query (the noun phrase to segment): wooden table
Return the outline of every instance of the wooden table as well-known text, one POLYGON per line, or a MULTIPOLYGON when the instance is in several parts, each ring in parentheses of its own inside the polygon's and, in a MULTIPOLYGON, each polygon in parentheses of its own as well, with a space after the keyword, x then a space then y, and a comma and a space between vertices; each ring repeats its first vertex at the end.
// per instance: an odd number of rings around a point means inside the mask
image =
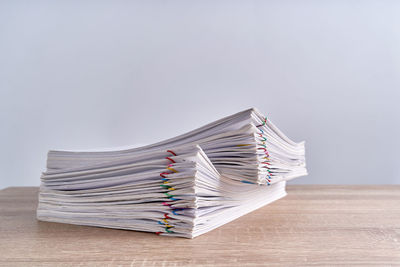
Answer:
POLYGON ((303 186, 296 185, 288 187, 288 196, 278 201, 238 219, 226 225, 192 240, 180 238, 163 237, 150 233, 108 229, 36 221, 35 215, 38 189, 33 187, 9 188, 0 191, 0 265, 9 266, 29 266, 33 265, 48 266, 118 266, 122 265, 135 266, 217 266, 306 265, 325 265, 338 264, 363 266, 368 265, 400 265, 400 186, 303 186))

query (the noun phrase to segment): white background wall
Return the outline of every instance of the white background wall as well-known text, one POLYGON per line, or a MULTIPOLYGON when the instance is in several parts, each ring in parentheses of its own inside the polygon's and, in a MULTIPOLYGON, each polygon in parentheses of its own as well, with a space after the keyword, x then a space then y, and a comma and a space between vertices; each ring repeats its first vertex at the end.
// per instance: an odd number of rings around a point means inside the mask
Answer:
POLYGON ((400 183, 400 1, 354 1, 350 0, 320 1, 58 1, 0 1, 0 187, 30 185, 38 185, 40 173, 45 167, 46 151, 51 148, 68 149, 85 149, 150 143, 177 135, 222 117, 253 106, 257 107, 295 141, 306 140, 309 175, 293 183, 359 184, 400 183))

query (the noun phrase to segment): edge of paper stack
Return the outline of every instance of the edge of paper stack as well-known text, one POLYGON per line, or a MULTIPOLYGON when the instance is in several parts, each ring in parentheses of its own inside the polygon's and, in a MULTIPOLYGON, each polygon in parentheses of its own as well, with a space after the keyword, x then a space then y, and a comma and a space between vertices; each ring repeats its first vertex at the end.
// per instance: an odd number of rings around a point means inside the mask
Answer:
POLYGON ((46 171, 42 174, 37 215, 38 220, 55 222, 152 232, 162 235, 192 238, 205 233, 248 213, 285 196, 285 186, 287 180, 306 175, 304 142, 296 143, 292 141, 285 135, 268 119, 257 110, 252 108, 214 122, 182 135, 147 146, 127 150, 92 152, 49 151, 46 171))

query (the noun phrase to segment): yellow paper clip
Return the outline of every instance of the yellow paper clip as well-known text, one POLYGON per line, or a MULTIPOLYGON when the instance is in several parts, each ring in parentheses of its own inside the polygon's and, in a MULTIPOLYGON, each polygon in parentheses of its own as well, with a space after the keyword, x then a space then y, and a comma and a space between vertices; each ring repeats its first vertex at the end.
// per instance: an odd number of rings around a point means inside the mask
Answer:
POLYGON ((179 172, 173 168, 169 167, 167 167, 167 169, 172 171, 176 173, 179 172))

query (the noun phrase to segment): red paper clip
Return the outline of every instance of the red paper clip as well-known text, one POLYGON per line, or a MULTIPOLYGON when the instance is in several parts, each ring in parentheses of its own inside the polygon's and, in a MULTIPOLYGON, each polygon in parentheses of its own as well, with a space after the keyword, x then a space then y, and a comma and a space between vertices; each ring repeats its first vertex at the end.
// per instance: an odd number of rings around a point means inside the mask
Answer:
POLYGON ((168 150, 166 151, 174 155, 174 156, 178 156, 171 150, 168 150))

